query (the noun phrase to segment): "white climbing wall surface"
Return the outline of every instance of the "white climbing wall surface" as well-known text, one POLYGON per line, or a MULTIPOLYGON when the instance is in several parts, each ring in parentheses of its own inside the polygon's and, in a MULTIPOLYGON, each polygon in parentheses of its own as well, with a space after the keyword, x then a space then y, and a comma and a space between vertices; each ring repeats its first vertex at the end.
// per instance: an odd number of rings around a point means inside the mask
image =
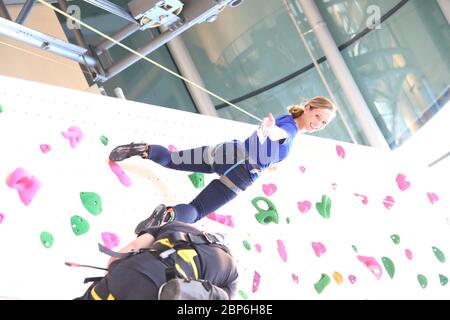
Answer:
MULTIPOLYGON (((0 76, 0 235, 0 298, 27 299, 71 299, 83 294, 88 285, 83 283, 83 278, 103 275, 101 270, 65 266, 67 262, 104 267, 108 258, 97 250, 98 241, 116 250, 133 239, 135 225, 148 216, 157 204, 187 203, 199 192, 188 177, 190 173, 165 169, 152 162, 136 157, 114 164, 108 161, 109 152, 117 145, 143 141, 181 150, 235 139, 244 139, 256 128, 251 125, 29 82, 0 76)), ((448 220, 449 192, 440 181, 428 178, 426 168, 419 168, 384 151, 304 135, 297 138, 297 143, 288 159, 273 170, 267 172, 250 188, 233 201, 196 224, 207 230, 225 233, 237 263, 240 275, 236 299, 443 299, 450 297, 449 284, 450 227, 448 220), (259 200, 260 214, 251 201, 261 196, 273 203, 269 208, 259 200), (256 217, 272 217, 278 213, 278 223, 261 224, 256 217)), ((205 184, 216 176, 206 175, 205 184)))

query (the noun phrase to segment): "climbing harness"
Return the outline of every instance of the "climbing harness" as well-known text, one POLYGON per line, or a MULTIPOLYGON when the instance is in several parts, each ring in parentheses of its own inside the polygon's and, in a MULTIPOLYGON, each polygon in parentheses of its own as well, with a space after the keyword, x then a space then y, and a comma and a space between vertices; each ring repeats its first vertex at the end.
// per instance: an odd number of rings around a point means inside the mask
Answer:
MULTIPOLYGON (((197 252, 196 247, 202 245, 208 245, 217 246, 229 254, 229 249, 222 243, 222 239, 217 235, 204 232, 195 235, 191 233, 179 232, 173 232, 166 237, 158 240, 153 243, 150 248, 142 249, 125 253, 116 252, 98 243, 100 252, 122 259, 126 259, 138 254, 149 253, 158 258, 165 265, 165 281, 160 287, 158 295, 160 299, 164 300, 171 299, 196 299, 200 300, 207 299, 228 299, 226 292, 212 284, 208 281, 200 279, 201 263, 197 252)), ((84 282, 96 281, 88 290, 92 298, 96 300, 111 300, 116 298, 104 287, 102 288, 104 292, 100 292, 95 284, 102 278, 87 278, 84 282)))
MULTIPOLYGON (((219 178, 220 182, 235 193, 235 194, 239 194, 243 190, 232 181, 227 175, 234 170, 235 170, 240 166, 246 166, 246 169, 252 174, 259 175, 262 170, 259 166, 252 163, 255 161, 250 161, 249 154, 242 145, 242 143, 236 140, 232 140, 234 141, 222 143, 215 146, 208 146, 206 150, 206 155, 205 162, 213 167, 216 157, 216 153, 222 152, 226 159, 228 153, 223 152, 223 148, 233 148, 233 152, 236 152, 236 163, 226 170, 219 178)), ((220 159, 223 161, 224 159, 220 159)))

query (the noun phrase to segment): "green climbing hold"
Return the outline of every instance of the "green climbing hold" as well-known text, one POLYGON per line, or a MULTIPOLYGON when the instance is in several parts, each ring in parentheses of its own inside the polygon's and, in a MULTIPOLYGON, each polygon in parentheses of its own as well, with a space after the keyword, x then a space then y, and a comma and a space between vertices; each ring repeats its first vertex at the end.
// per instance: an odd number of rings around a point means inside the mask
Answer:
POLYGON ((251 248, 250 244, 245 240, 244 239, 243 244, 247 251, 248 249, 248 252, 251 248))
POLYGON ((48 232, 44 231, 40 233, 40 240, 44 247, 49 248, 53 245, 54 241, 54 238, 52 234, 48 232))
POLYGON ((243 291, 242 290, 238 290, 239 295, 245 300, 249 300, 249 298, 247 294, 243 291))
POLYGON ((253 205, 259 212, 264 211, 277 211, 277 210, 273 202, 267 198, 265 197, 260 197, 262 196, 254 198, 252 201, 251 201, 253 205), (267 205, 268 209, 261 208, 258 204, 259 201, 262 201, 267 205))
POLYGON ((71 217, 71 224, 72 230, 74 233, 74 234, 78 236, 83 234, 89 231, 89 223, 81 217, 77 215, 75 215, 71 217))
POLYGON ((358 253, 357 247, 354 245, 352 245, 352 249, 356 252, 354 253, 358 253))
POLYGON ((1 104, 0 105, 0 113, 4 112, 3 111, 3 108, 1 104))
POLYGON ((97 193, 91 192, 80 192, 80 198, 84 207, 86 208, 88 212, 94 215, 99 215, 102 211, 102 202, 100 197, 97 193))
POLYGON ((290 219, 288 216, 286 219, 286 223, 289 224, 290 224, 290 219))
POLYGON ((272 222, 278 224, 279 220, 278 212, 269 210, 270 211, 262 211, 256 214, 255 213, 255 217, 259 223, 264 225, 268 224, 272 222))
POLYGON ((193 173, 188 176, 190 180, 194 186, 195 188, 200 189, 204 187, 204 175, 205 174, 196 172, 194 173, 193 173))
POLYGON ((423 275, 422 274, 418 274, 417 277, 419 283, 422 288, 424 289, 427 287, 428 281, 427 283, 427 278, 423 275))
POLYGON ((444 263, 446 261, 444 253, 438 248, 433 246, 432 248, 435 255, 438 260, 442 263, 444 263))
POLYGON ((102 135, 100 138, 102 144, 106 146, 107 145, 108 145, 109 140, 106 136, 102 135))
POLYGON ((393 262, 390 258, 386 257, 382 257, 382 261, 385 268, 391 279, 393 279, 393 278, 395 274, 395 267, 393 262))
POLYGON ((331 281, 330 277, 326 274, 322 274, 321 277, 321 278, 318 282, 314 284, 314 289, 315 287, 316 292, 320 294, 330 283, 331 281))
POLYGON ((441 286, 443 286, 447 285, 448 281, 448 279, 445 275, 439 274, 440 282, 441 286))
POLYGON ((396 234, 394 234, 390 236, 392 237, 391 238, 394 243, 394 244, 398 245, 400 242, 400 236, 396 234))
POLYGON ((316 203, 316 208, 319 213, 323 218, 328 219, 330 218, 331 203, 331 199, 326 195, 323 195, 321 201, 316 203))
POLYGON ((258 213, 254 215, 258 222, 264 225, 273 222, 277 224, 278 224, 279 220, 279 216, 276 208, 272 201, 265 197, 256 197, 251 201, 253 205, 258 211, 258 213), (259 208, 258 202, 261 201, 265 202, 268 208, 267 210, 260 207, 259 208))

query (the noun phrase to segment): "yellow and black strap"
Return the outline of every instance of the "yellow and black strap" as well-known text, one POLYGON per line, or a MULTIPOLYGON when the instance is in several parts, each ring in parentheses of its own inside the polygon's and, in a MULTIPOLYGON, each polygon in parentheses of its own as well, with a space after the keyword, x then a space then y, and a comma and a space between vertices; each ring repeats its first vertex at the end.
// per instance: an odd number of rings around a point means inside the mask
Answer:
POLYGON ((115 300, 115 298, 107 289, 105 285, 99 284, 101 285, 96 285, 91 289, 90 294, 93 300, 115 300))
MULTIPOLYGON (((184 278, 189 278, 199 279, 199 269, 197 265, 199 262, 198 254, 195 249, 187 247, 181 248, 180 249, 181 245, 177 245, 177 248, 175 248, 175 244, 170 241, 169 238, 163 238, 158 240, 154 243, 154 247, 156 250, 156 252, 160 254, 167 250, 167 248, 176 250, 169 256, 173 261, 173 266, 178 273, 184 278), (191 276, 189 277, 189 273, 191 276)), ((162 261, 166 263, 170 261, 164 261, 167 259, 163 259, 162 261)), ((170 264, 167 266, 170 268, 170 264)))

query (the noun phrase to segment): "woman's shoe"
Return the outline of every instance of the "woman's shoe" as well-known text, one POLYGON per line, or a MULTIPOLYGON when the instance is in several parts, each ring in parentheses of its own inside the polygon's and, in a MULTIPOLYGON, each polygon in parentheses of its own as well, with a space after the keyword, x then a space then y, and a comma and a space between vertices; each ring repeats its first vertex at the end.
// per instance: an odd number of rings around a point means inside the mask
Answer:
POLYGON ((147 158, 149 153, 149 145, 145 143, 130 143, 132 144, 118 146, 112 150, 109 156, 110 160, 115 162, 117 161, 121 161, 130 157, 139 155, 143 158, 147 158))
POLYGON ((137 235, 146 229, 152 227, 158 227, 163 225, 174 220, 175 218, 175 213, 173 208, 168 208, 163 204, 159 204, 155 209, 151 215, 146 219, 140 222, 135 229, 135 233, 137 235))

